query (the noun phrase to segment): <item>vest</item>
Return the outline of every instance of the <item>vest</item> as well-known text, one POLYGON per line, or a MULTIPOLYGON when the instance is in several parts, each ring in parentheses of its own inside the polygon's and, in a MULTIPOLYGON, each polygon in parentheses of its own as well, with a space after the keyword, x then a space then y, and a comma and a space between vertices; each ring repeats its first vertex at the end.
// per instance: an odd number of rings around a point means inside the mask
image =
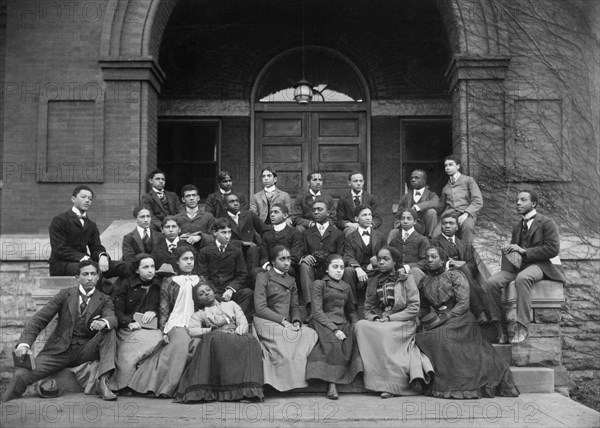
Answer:
POLYGON ((366 246, 362 240, 361 238, 361 241, 363 249, 363 256, 361 260, 359 262, 362 268, 368 265, 372 256, 372 243, 373 239, 372 236, 370 240, 368 246, 366 246))

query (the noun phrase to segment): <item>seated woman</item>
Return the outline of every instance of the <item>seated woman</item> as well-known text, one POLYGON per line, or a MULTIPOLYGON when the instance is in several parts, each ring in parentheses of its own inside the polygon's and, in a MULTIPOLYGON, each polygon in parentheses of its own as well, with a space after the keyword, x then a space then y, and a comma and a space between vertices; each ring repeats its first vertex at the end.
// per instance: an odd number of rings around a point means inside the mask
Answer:
POLYGON ((400 252, 395 248, 386 245, 377 253, 379 274, 368 281, 365 300, 365 320, 360 320, 356 325, 356 335, 364 368, 364 384, 367 389, 381 392, 381 398, 388 398, 398 395, 415 395, 421 393, 422 385, 429 382, 434 369, 430 361, 415 344, 415 337, 419 307, 419 295, 416 283, 411 275, 402 274, 397 271, 401 258, 400 252))
POLYGON ((428 395, 442 398, 463 399, 500 396, 517 397, 519 393, 514 381, 508 364, 499 357, 492 346, 483 336, 473 314, 469 309, 469 290, 468 283, 464 275, 457 270, 445 270, 445 255, 441 249, 431 246, 426 252, 427 258, 426 275, 419 285, 421 298, 421 317, 423 329, 416 337, 416 342, 419 347, 431 360, 435 369, 435 376, 432 383, 427 386, 424 392, 428 395))
POLYGON ((114 390, 121 390, 121 395, 128 395, 131 391, 127 387, 135 372, 136 366, 141 360, 150 355, 162 344, 162 332, 157 329, 144 329, 134 318, 134 313, 142 313, 142 323, 149 323, 157 317, 159 310, 161 281, 155 274, 155 260, 148 254, 142 253, 135 256, 132 263, 133 275, 126 278, 117 280, 114 287, 113 300, 118 323, 117 338, 117 352, 115 358, 115 370, 110 381, 110 387, 114 390))
POLYGON ((298 293, 294 278, 287 273, 290 267, 291 259, 289 250, 281 245, 275 245, 271 251, 270 261, 273 268, 266 272, 258 273, 255 286, 254 295, 255 315, 253 321, 254 327, 253 331, 260 341, 263 353, 264 382, 281 391, 309 386, 305 379, 307 358, 318 340, 317 333, 312 329, 301 324, 298 306, 298 293))
POLYGON ((135 373, 129 385, 131 389, 140 393, 152 393, 158 397, 173 397, 176 391, 188 358, 188 347, 191 339, 187 331, 190 319, 195 312, 194 297, 194 290, 203 278, 191 274, 194 267, 194 256, 190 245, 183 245, 176 248, 174 252, 181 275, 172 277, 167 283, 162 285, 159 315, 159 327, 163 332, 164 346, 142 364, 135 373))
POLYGON ((203 283, 197 290, 197 299, 202 309, 193 315, 187 327, 191 338, 199 338, 193 342, 198 342, 190 362, 183 374, 175 398, 175 402, 210 401, 263 400, 263 379, 262 352, 258 340, 248 332, 248 323, 240 306, 232 301, 218 302, 211 287, 203 283))
POLYGON ((350 285, 341 280, 344 272, 344 262, 342 256, 338 254, 331 254, 325 264, 326 274, 324 278, 313 283, 312 292, 312 319, 309 324, 318 334, 319 341, 310 354, 308 360, 306 371, 306 379, 319 379, 329 382, 327 396, 331 399, 338 399, 336 384, 350 384, 363 368, 354 334, 354 324, 358 319, 350 285))
POLYGON ((400 273, 412 274, 417 285, 424 275, 423 270, 426 264, 425 250, 429 247, 429 242, 427 238, 416 231, 414 227, 418 218, 418 214, 411 208, 405 208, 400 214, 400 222, 401 230, 397 237, 391 241, 389 245, 397 249, 401 255, 400 273))

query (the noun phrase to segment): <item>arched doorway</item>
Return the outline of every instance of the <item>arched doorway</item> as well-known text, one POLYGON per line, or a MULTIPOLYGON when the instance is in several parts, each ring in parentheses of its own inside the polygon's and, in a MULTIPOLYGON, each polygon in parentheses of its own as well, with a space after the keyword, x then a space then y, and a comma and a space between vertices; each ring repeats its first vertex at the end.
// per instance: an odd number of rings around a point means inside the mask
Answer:
POLYGON ((323 173, 326 189, 335 196, 347 188, 347 171, 361 170, 368 176, 369 168, 369 94, 364 80, 357 68, 337 51, 321 47, 312 46, 288 50, 275 58, 266 65, 259 75, 252 93, 253 133, 252 151, 254 168, 254 190, 258 191, 261 186, 259 175, 263 166, 271 166, 278 171, 278 186, 294 197, 303 187, 306 176, 313 170, 323 173), (302 79, 311 82, 312 98, 309 103, 302 104, 294 101, 294 84, 302 79))

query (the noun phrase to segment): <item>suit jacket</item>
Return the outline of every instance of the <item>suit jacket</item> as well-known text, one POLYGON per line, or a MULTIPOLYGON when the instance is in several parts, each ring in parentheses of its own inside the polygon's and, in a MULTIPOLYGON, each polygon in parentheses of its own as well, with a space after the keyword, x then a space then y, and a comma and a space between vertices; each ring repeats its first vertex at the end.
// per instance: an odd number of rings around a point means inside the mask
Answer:
POLYGON ((313 319, 320 324, 333 331, 339 328, 348 321, 355 323, 358 319, 352 292, 349 284, 343 281, 335 281, 327 275, 322 279, 314 282, 311 294, 312 295, 311 304, 313 319))
POLYGON ((211 213, 207 212, 202 213, 198 212, 196 216, 191 220, 185 211, 185 210, 176 215, 177 222, 180 226, 181 234, 189 233, 190 234, 196 234, 196 235, 200 233, 211 236, 211 228, 214 222, 214 217, 211 213))
MULTIPOLYGON (((224 196, 218 189, 216 192, 209 194, 206 200, 205 205, 205 211, 211 213, 216 218, 223 217, 227 217, 227 208, 224 200, 224 196)), ((240 210, 242 211, 248 209, 248 203, 245 196, 243 194, 231 191, 238 196, 240 203, 240 210)))
MULTIPOLYGON (((360 264, 364 254, 364 245, 362 238, 357 229, 347 236, 345 238, 343 257, 345 265, 346 267, 359 265, 363 268, 367 267, 360 264)), ((371 238, 371 245, 373 253, 372 255, 376 256, 379 250, 386 245, 386 238, 382 233, 372 229, 371 238)))
POLYGON ((219 252, 216 242, 200 250, 199 261, 200 273, 215 292, 221 294, 229 287, 236 291, 246 285, 248 275, 242 250, 231 243, 226 246, 224 253, 219 252))
POLYGON ((239 216, 237 224, 226 211, 222 217, 228 220, 232 233, 231 239, 241 241, 253 242, 260 245, 262 234, 268 229, 265 224, 260 221, 258 217, 254 212, 247 210, 241 210, 239 216))
POLYGON ((283 245, 289 249, 293 265, 297 265, 302 257, 303 255, 303 243, 302 234, 294 228, 287 225, 277 236, 274 230, 272 229, 264 233, 262 238, 260 260, 259 265, 262 266, 268 261, 269 261, 270 251, 275 245, 283 245))
MULTIPOLYGON (((259 219, 264 223, 269 215, 268 210, 268 206, 266 193, 263 189, 252 196, 249 209, 258 215, 259 219)), ((292 208, 290 195, 286 192, 276 187, 274 197, 271 205, 278 203, 282 203, 286 205, 290 213, 292 212, 292 208)))
POLYGON ((184 209, 181 201, 175 192, 164 191, 165 196, 167 201, 168 209, 165 209, 162 202, 154 191, 152 190, 141 197, 141 203, 145 208, 149 209, 152 217, 152 224, 160 230, 162 220, 168 215, 176 215, 184 209))
MULTIPOLYGON (((26 343, 31 347, 39 334, 51 321, 58 314, 58 324, 44 346, 44 351, 52 355, 57 355, 67 350, 70 346, 75 323, 79 315, 79 285, 63 289, 58 293, 42 308, 31 318, 27 321, 18 343, 26 343)), ((105 319, 109 324, 109 329, 117 328, 117 319, 111 297, 96 289, 89 300, 84 316, 85 323, 89 339, 93 338, 97 332, 89 329, 90 322, 96 317, 105 319)))
MULTIPOLYGON (((313 196, 308 189, 298 194, 294 203, 291 213, 293 224, 296 226, 300 225, 308 228, 313 220, 312 213, 313 196)), ((329 195, 323 194, 318 197, 325 202, 330 213, 329 217, 332 225, 335 225, 337 221, 337 217, 335 209, 335 204, 333 198, 329 195)))
MULTIPOLYGON (((420 210, 419 212, 423 212, 429 209, 437 210, 439 205, 439 198, 437 194, 433 192, 426 188, 424 188, 421 197, 416 205, 418 206, 420 210)), ((404 194, 400 199, 398 203, 398 212, 395 217, 396 222, 400 220, 401 212, 402 208, 410 208, 416 204, 413 198, 413 188, 408 193, 404 194)))
POLYGON ((106 254, 106 248, 101 244, 99 231, 96 224, 88 218, 85 218, 83 227, 80 221, 76 214, 71 210, 54 217, 49 227, 49 232, 51 248, 50 264, 67 263, 79 262, 85 256, 90 256, 96 263, 101 254, 106 254))
MULTIPOLYGON (((474 276, 477 271, 477 264, 475 260, 474 254, 475 254, 473 245, 468 245, 459 239, 455 235, 454 239, 456 248, 458 252, 457 260, 466 262, 466 266, 474 276)), ((451 243, 441 234, 431 239, 431 245, 443 249, 446 255, 450 254, 451 248, 451 243)))
POLYGON ((384 316, 389 316, 391 321, 416 321, 419 312, 420 302, 418 287, 412 275, 408 275, 405 281, 399 278, 395 279, 394 294, 394 303, 390 311, 386 312, 381 308, 381 303, 377 294, 377 289, 379 285, 380 275, 368 279, 365 297, 364 315, 367 320, 371 321, 377 318, 381 318, 384 316))
POLYGON ((144 313, 148 311, 153 311, 158 317, 159 313, 160 293, 161 282, 159 278, 155 277, 152 281, 147 292, 142 289, 142 281, 138 275, 134 275, 123 279, 119 278, 116 282, 114 288, 113 300, 116 315, 118 319, 119 328, 127 328, 130 323, 133 322, 133 316, 135 312, 139 312, 144 313))
POLYGON ((303 239, 304 255, 312 255, 317 251, 323 252, 325 256, 336 253, 342 255, 344 248, 344 233, 335 227, 331 221, 323 236, 322 237, 316 225, 307 229, 302 233, 303 239))
POLYGON ((294 278, 288 274, 280 275, 273 268, 266 272, 261 272, 257 275, 254 293, 254 304, 256 316, 281 324, 284 318, 289 322, 300 321, 300 315, 298 305, 298 296, 297 287, 294 278))
POLYGON ((461 174, 458 180, 453 184, 449 181, 443 188, 437 212, 443 214, 449 212, 453 212, 459 215, 466 212, 470 214, 476 220, 477 214, 483 206, 483 200, 481 192, 477 184, 473 178, 467 175, 461 174))
MULTIPOLYGON (((545 275, 552 280, 564 282, 566 279, 559 257, 560 247, 560 238, 558 228, 556 224, 551 218, 537 213, 529 228, 522 245, 521 246, 526 249, 526 253, 523 257, 522 261, 521 270, 533 264, 539 266, 545 275)), ((514 227, 512 232, 511 243, 519 245, 521 230, 521 220, 514 227)), ((516 269, 503 256, 501 269, 507 271, 516 273, 516 269)))
MULTIPOLYGON (((122 244, 122 251, 123 255, 122 260, 129 263, 133 263, 136 255, 145 252, 144 245, 141 237, 136 228, 131 232, 124 236, 122 244)), ((150 249, 149 253, 151 254, 154 248, 158 245, 160 241, 165 241, 166 238, 159 232, 152 230, 150 233, 150 249)), ((156 266, 157 270, 160 266, 156 266)))
MULTIPOLYGON (((348 222, 355 222, 355 218, 353 211, 355 207, 352 192, 348 192, 338 200, 336 215, 337 215, 337 225, 339 229, 343 230, 348 222)), ((363 190, 362 197, 362 204, 365 205, 370 206, 373 214, 373 228, 376 229, 380 227, 382 223, 382 219, 378 209, 378 205, 376 197, 363 190)))
POLYGON ((406 241, 402 241, 402 230, 398 237, 391 241, 389 245, 394 247, 399 250, 402 256, 402 263, 411 267, 419 267, 420 269, 424 269, 426 265, 426 252, 428 247, 430 246, 429 241, 426 237, 414 231, 409 236, 406 241))

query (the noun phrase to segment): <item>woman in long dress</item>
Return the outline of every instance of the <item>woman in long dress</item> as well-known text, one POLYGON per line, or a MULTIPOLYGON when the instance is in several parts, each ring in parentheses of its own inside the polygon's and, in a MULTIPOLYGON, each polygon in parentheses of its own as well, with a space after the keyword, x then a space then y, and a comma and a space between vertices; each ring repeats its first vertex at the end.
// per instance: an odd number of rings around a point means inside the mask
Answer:
POLYGON ((115 371, 111 377, 110 384, 111 389, 120 391, 120 395, 128 395, 131 391, 127 387, 135 372, 137 364, 142 360, 152 354, 162 343, 162 332, 157 329, 142 329, 141 325, 134 319, 134 313, 142 313, 142 323, 149 323, 157 317, 159 312, 161 281, 155 274, 155 261, 148 253, 137 254, 132 263, 132 270, 134 274, 126 278, 117 280, 114 287, 113 300, 118 323, 117 338, 117 352, 115 358, 115 371))
POLYGON ((135 373, 129 385, 132 390, 141 393, 149 393, 162 398, 173 397, 177 388, 188 359, 188 347, 191 339, 187 331, 190 319, 195 312, 194 297, 194 292, 202 278, 196 275, 191 275, 194 265, 194 255, 190 246, 184 245, 176 248, 174 252, 177 260, 180 275, 172 277, 170 281, 162 286, 159 316, 159 327, 163 332, 164 346, 142 364, 135 373))
POLYGON ((421 299, 421 317, 424 330, 416 335, 417 346, 431 359, 435 369, 434 381, 426 387, 424 392, 428 395, 444 398, 465 399, 488 397, 493 397, 497 395, 514 397, 519 395, 508 364, 499 357, 492 346, 483 336, 476 320, 469 308, 469 285, 464 275, 458 271, 445 269, 445 255, 441 249, 432 246, 426 250, 427 259, 426 275, 419 284, 421 299))
POLYGON ((356 335, 364 368, 364 383, 366 388, 381 393, 381 398, 388 398, 398 395, 420 395, 423 384, 428 383, 433 372, 433 365, 415 344, 415 338, 419 308, 419 295, 416 283, 411 275, 402 274, 397 272, 401 258, 400 252, 395 247, 385 246, 377 254, 379 274, 369 279, 365 299, 365 319, 356 323, 356 335))
POLYGON ((319 340, 317 344, 309 355, 306 372, 306 379, 320 379, 329 383, 327 393, 327 397, 331 399, 338 399, 336 384, 350 384, 363 369, 354 332, 354 325, 358 320, 350 285, 341 280, 344 270, 344 260, 339 254, 331 254, 325 264, 326 274, 322 280, 314 281, 311 293, 312 309, 312 319, 308 325, 318 333, 319 340))
POLYGON ((305 378, 307 358, 318 340, 317 333, 312 329, 301 324, 298 306, 298 295, 297 288, 294 278, 287 273, 290 267, 291 260, 289 250, 281 245, 276 245, 271 251, 270 260, 273 267, 269 271, 258 273, 256 281, 254 295, 255 315, 253 321, 254 327, 253 331, 260 341, 263 354, 263 360, 264 382, 281 391, 286 391, 291 389, 307 387, 308 383, 305 378))
POLYGON ((232 301, 218 302, 211 287, 205 284, 199 286, 196 294, 199 305, 203 307, 192 316, 188 326, 189 335, 198 342, 190 362, 183 374, 174 401, 184 403, 194 401, 228 401, 247 400, 260 401, 264 398, 263 391, 263 372, 261 347, 257 339, 248 332, 248 323, 240 306, 232 301))

